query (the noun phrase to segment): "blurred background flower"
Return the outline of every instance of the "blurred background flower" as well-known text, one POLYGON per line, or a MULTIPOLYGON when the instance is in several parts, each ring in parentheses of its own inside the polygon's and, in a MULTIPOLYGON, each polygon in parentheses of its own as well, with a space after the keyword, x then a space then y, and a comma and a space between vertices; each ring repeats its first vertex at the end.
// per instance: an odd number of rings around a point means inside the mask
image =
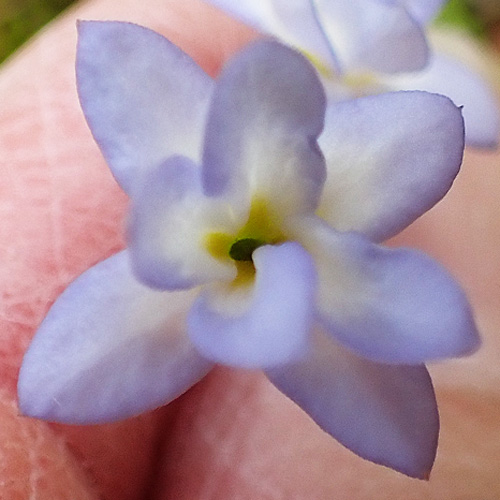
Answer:
MULTIPOLYGON (((0 62, 6 58, 17 48, 60 12, 72 4, 76 0, 0 0, 0 62)), ((492 29, 500 24, 500 0, 450 0, 435 24, 441 25, 446 24, 452 24, 482 38, 487 38, 492 29)))

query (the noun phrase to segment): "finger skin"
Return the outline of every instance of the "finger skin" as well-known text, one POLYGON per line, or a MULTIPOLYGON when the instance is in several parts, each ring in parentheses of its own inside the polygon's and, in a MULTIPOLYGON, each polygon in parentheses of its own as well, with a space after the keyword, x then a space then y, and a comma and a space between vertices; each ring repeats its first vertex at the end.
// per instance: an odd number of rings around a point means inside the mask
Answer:
POLYGON ((381 500, 473 499, 494 500, 500 497, 500 440, 496 439, 500 420, 499 357, 500 353, 500 271, 498 253, 500 239, 499 154, 467 153, 465 167, 448 197, 392 243, 421 247, 442 261, 461 280, 474 305, 485 345, 473 358, 431 366, 441 410, 442 432, 437 461, 429 483, 415 481, 357 458, 319 430, 308 417, 270 385, 260 373, 218 369, 167 409, 119 424, 81 428, 49 425, 17 416, 12 408, 17 372, 22 355, 36 327, 52 301, 73 277, 123 246, 123 223, 127 200, 112 179, 83 120, 77 101, 73 74, 75 33, 74 18, 127 20, 137 22, 164 33, 190 53, 212 75, 227 57, 255 35, 196 1, 106 0, 87 4, 47 30, 33 45, 7 64, 0 75, 0 171, 0 255, 1 317, 0 372, 3 392, 0 401, 7 408, 0 424, 5 431, 0 450, 12 469, 0 471, 1 497, 10 500, 19 497, 20 488, 41 471, 43 479, 34 484, 39 499, 65 499, 70 490, 75 498, 135 499, 266 498, 381 500), (55 491, 57 483, 67 484, 66 494, 55 491))
POLYGON ((64 438, 47 431, 47 426, 40 422, 19 418, 16 405, 11 396, 1 390, 0 395, 0 497, 8 500, 36 498, 49 499, 65 499, 69 490, 74 500, 98 500, 98 490, 89 484, 88 478, 68 448, 64 438))
MULTIPOLYGON (((168 408, 118 424, 87 427, 51 426, 22 417, 12 412, 17 374, 22 356, 35 330, 51 303, 68 283, 87 268, 123 247, 123 223, 128 199, 117 186, 91 137, 78 103, 74 73, 77 18, 96 19, 119 19, 147 24, 179 41, 186 40, 187 48, 212 74, 239 39, 236 29, 223 36, 232 23, 224 18, 214 23, 211 43, 201 35, 210 16, 202 4, 188 2, 132 1, 87 3, 55 23, 18 55, 4 66, 0 74, 0 168, 2 180, 0 184, 0 326, 2 334, 0 357, 1 402, 11 408, 11 412, 2 422, 9 438, 1 441, 0 454, 7 462, 17 464, 16 475, 0 467, 0 495, 1 499, 28 498, 28 494, 16 496, 29 483, 39 499, 67 499, 68 490, 78 498, 102 498, 115 500, 134 500, 148 496, 153 481, 159 450, 174 407, 168 408), (17 454, 21 451, 32 450, 21 467, 17 454), (185 25, 192 26, 193 33, 200 33, 198 39, 189 37, 185 25), (77 497, 77 487, 81 489, 81 497, 77 497)), ((247 38, 254 35, 247 30, 247 38)))

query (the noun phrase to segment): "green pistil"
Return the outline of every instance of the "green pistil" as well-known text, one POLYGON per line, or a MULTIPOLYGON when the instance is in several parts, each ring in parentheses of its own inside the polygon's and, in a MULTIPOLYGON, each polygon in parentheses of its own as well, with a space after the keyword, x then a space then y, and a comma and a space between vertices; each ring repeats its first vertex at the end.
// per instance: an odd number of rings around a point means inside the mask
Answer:
POLYGON ((279 221, 265 200, 256 196, 252 201, 249 212, 249 216, 245 224, 235 233, 231 234, 220 232, 210 232, 205 235, 204 244, 208 252, 215 258, 222 261, 232 260, 236 266, 237 274, 232 283, 233 286, 245 286, 253 282, 255 275, 255 268, 252 256, 254 251, 261 246, 277 244, 286 241, 286 237, 281 231, 279 221))
POLYGON ((259 247, 265 244, 265 241, 253 238, 242 238, 233 243, 229 251, 229 255, 233 260, 238 261, 252 261, 252 255, 254 251, 259 247))
POLYGON ((230 234, 219 232, 211 232, 206 234, 204 242, 206 248, 211 255, 220 261, 229 258, 237 262, 247 262, 252 263, 252 254, 254 250, 263 245, 268 244, 276 244, 287 240, 280 229, 279 222, 273 214, 268 204, 263 198, 255 197, 252 201, 247 222, 234 234, 230 234))

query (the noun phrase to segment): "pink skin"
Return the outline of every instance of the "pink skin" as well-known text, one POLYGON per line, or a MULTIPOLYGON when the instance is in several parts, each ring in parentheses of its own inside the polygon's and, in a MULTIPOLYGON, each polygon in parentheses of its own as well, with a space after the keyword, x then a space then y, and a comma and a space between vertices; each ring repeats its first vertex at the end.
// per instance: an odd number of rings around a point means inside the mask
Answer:
POLYGON ((73 277, 123 246, 123 223, 127 200, 113 180, 85 124, 76 96, 74 76, 75 19, 111 19, 137 22, 163 33, 192 55, 210 74, 215 74, 224 60, 256 35, 197 0, 95 0, 66 15, 5 66, 0 74, 0 172, 0 284, 1 288, 0 317, 0 497, 5 500, 34 498, 45 500, 81 500, 253 499, 423 500, 500 499, 500 438, 500 220, 500 154, 467 153, 464 168, 448 197, 393 242, 422 248, 443 262, 460 280, 474 303, 485 346, 470 359, 431 366, 442 414, 442 433, 436 464, 429 483, 416 481, 359 459, 317 428, 307 417, 257 373, 218 369, 173 404, 152 413, 117 424, 83 427, 53 425, 19 416, 15 404, 15 381, 23 352, 50 303, 73 277))

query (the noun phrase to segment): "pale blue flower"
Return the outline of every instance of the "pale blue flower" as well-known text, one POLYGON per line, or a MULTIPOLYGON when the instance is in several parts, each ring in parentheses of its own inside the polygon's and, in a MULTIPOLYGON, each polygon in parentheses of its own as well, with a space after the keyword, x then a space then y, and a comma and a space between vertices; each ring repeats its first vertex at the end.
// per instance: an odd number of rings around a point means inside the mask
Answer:
POLYGON ((419 92, 395 93, 340 103, 325 110, 325 94, 313 68, 302 55, 276 42, 259 42, 248 47, 228 64, 217 81, 211 80, 187 55, 157 33, 132 24, 116 22, 81 22, 76 73, 80 97, 88 123, 115 177, 132 199, 128 236, 130 248, 96 265, 74 281, 52 306, 24 358, 19 381, 19 402, 23 414, 70 423, 96 423, 125 418, 170 402, 206 375, 215 364, 263 369, 273 383, 312 416, 320 426, 360 456, 416 477, 427 477, 435 457, 439 423, 434 391, 423 362, 471 353, 479 343, 469 305, 461 289, 439 265, 421 253, 408 249, 389 249, 376 244, 404 228, 443 197, 458 172, 463 152, 463 122, 460 110, 445 97, 419 92))
POLYGON ((489 86, 478 74, 456 59, 440 51, 431 51, 426 40, 425 31, 426 27, 439 11, 446 0, 238 0, 208 0, 208 1, 248 24, 293 46, 307 54, 320 71, 331 99, 335 100, 396 90, 423 90, 442 94, 451 98, 457 106, 462 106, 466 127, 466 139, 468 144, 479 147, 489 148, 497 146, 500 130, 500 116, 497 100, 489 86))

